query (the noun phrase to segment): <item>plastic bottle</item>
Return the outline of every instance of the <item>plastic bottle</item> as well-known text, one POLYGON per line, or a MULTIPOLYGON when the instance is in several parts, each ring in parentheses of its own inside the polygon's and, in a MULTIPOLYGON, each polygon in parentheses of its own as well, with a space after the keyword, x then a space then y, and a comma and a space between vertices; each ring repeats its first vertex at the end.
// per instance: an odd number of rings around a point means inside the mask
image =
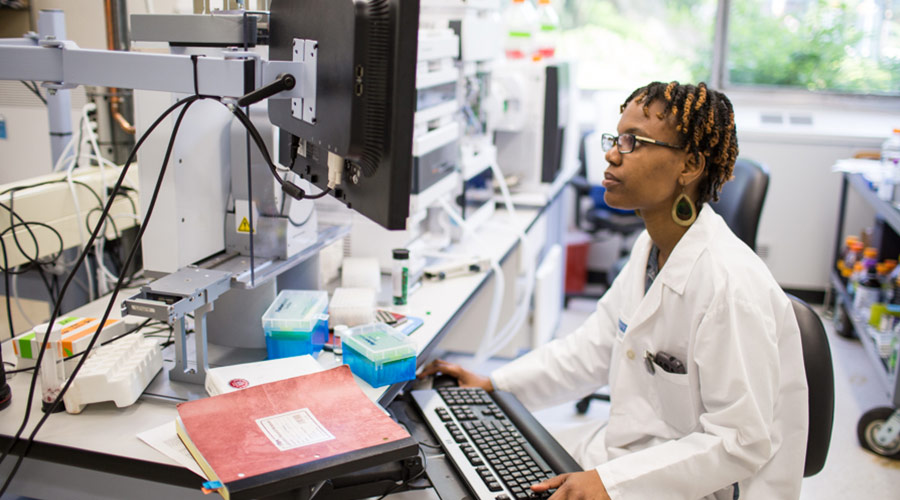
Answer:
POLYGON ((900 161, 900 128, 894 128, 892 134, 882 143, 881 154, 881 158, 883 179, 887 181, 881 184, 878 191, 879 197, 887 201, 897 200, 900 193, 900 161), (889 185, 891 190, 887 197, 882 196, 882 190, 881 186, 889 185))
POLYGON ((505 51, 507 59, 524 59, 530 56, 534 50, 534 36, 537 29, 537 14, 531 0, 513 0, 513 3, 508 6, 504 13, 506 32, 505 51))
POLYGON ((862 260, 864 267, 867 272, 870 267, 874 267, 877 263, 878 252, 876 248, 872 247, 866 247, 863 252, 863 256, 862 260))
POLYGON ((845 243, 840 256, 836 264, 836 267, 845 285, 852 271, 853 267, 856 261, 856 256, 854 252, 854 247, 859 241, 857 236, 852 235, 845 237, 845 243))
POLYGON ((554 57, 559 35, 560 23, 559 17, 556 10, 552 4, 552 0, 538 0, 537 15, 538 23, 538 29, 535 35, 536 52, 543 58, 550 58, 554 57))
POLYGON ((888 300, 889 304, 900 305, 900 277, 898 277, 893 283, 891 296, 888 300))

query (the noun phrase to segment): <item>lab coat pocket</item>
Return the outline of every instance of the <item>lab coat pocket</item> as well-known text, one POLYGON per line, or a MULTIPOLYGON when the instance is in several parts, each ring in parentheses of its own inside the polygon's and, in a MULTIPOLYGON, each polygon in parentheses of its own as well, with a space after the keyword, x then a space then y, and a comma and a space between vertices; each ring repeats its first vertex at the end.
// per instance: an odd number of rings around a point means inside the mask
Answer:
POLYGON ((690 433, 699 421, 695 413, 695 408, 688 374, 678 374, 667 372, 657 367, 653 379, 658 401, 661 418, 670 426, 683 434, 690 433))

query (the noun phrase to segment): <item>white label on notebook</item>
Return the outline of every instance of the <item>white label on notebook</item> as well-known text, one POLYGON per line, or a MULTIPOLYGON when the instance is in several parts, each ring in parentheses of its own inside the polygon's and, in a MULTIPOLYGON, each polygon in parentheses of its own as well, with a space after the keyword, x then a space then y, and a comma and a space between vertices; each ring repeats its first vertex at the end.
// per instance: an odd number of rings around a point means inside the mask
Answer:
POLYGON ((258 419, 257 423, 267 437, 280 451, 284 451, 325 441, 335 438, 316 418, 308 408, 305 408, 258 419))

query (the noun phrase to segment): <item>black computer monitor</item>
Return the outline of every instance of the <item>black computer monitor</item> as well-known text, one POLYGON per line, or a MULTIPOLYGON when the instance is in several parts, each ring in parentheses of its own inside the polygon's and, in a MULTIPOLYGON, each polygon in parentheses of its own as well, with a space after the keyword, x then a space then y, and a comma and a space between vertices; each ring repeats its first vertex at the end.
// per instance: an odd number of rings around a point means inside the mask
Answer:
POLYGON ((290 100, 270 100, 269 119, 284 131, 288 140, 281 140, 280 160, 284 164, 290 164, 290 136, 300 137, 306 145, 305 155, 296 158, 292 169, 305 179, 324 189, 328 183, 327 156, 331 152, 345 159, 342 184, 331 194, 353 209, 388 229, 406 228, 411 187, 413 122, 416 104, 416 73, 419 0, 273 0, 271 6, 269 58, 273 60, 292 60, 294 39, 313 40, 317 43, 315 122, 309 123, 293 116, 290 100))
POLYGON ((569 100, 569 77, 568 64, 563 62, 546 65, 546 90, 544 102, 544 119, 543 136, 541 182, 550 183, 554 182, 562 167, 566 126, 568 122, 569 100))

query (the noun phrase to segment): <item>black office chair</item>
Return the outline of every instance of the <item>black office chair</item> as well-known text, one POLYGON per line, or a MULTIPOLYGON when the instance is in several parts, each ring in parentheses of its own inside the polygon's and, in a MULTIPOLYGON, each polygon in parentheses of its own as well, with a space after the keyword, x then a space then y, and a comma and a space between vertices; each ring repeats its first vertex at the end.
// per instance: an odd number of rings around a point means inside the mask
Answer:
POLYGON ((804 477, 810 477, 821 471, 825 463, 831 439, 834 411, 834 386, 833 367, 829 344, 824 327, 819 317, 806 302, 789 294, 800 329, 805 370, 808 387, 809 421, 808 437, 804 473, 804 477))
POLYGON ((737 158, 733 172, 734 178, 722 186, 718 201, 709 203, 715 212, 721 215, 733 232, 752 249, 756 251, 756 238, 761 213, 767 192, 769 181, 769 173, 767 168, 761 164, 753 160, 745 158, 737 158))

